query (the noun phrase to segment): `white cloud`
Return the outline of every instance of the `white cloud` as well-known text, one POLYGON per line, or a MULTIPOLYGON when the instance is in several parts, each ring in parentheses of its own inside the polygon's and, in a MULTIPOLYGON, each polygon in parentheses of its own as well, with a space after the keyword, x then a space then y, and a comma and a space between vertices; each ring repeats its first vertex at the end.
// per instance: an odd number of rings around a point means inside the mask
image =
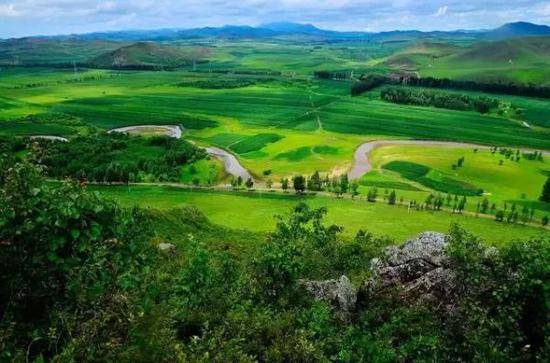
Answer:
POLYGON ((452 30, 458 28, 478 29, 496 27, 505 22, 522 20, 550 24, 550 0, 362 0, 241 0, 237 1, 217 0, 0 0, 0 38, 38 34, 77 33, 126 29, 177 28, 186 28, 228 25, 257 25, 263 23, 279 21, 289 21, 313 24, 326 29, 345 30, 365 30, 380 31, 402 29, 437 30, 452 30))
POLYGON ((14 4, 0 4, 0 17, 15 17, 20 15, 20 12, 16 9, 14 4))
POLYGON ((439 7, 437 11, 434 15, 435 17, 439 17, 443 16, 447 13, 448 7, 446 4, 445 6, 439 7))

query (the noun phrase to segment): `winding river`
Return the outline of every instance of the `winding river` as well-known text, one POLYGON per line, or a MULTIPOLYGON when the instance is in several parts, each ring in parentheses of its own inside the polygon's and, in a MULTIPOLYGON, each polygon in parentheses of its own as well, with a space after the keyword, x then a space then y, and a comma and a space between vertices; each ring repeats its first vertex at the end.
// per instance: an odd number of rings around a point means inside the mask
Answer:
MULTIPOLYGON (((232 154, 225 150, 217 147, 206 147, 205 149, 208 154, 220 160, 224 163, 224 167, 227 173, 235 177, 241 177, 244 181, 249 178, 253 179, 251 173, 241 165, 237 158, 232 154)), ((179 139, 182 137, 182 128, 178 125, 141 125, 137 126, 130 126, 108 130, 109 133, 115 132, 128 133, 138 133, 149 130, 164 130, 168 136, 179 139)))
MULTIPOLYGON (((348 177, 352 180, 361 178, 366 173, 372 170, 372 166, 369 160, 369 154, 376 148, 384 146, 401 145, 424 146, 429 147, 433 146, 442 147, 453 148, 468 147, 480 149, 490 149, 490 146, 477 144, 456 142, 421 140, 377 140, 364 143, 357 148, 354 154, 354 159, 352 168, 348 173, 348 177)), ((541 151, 545 156, 550 155, 550 152, 546 151, 541 151)), ((520 150, 533 152, 535 150, 521 149, 520 150)))

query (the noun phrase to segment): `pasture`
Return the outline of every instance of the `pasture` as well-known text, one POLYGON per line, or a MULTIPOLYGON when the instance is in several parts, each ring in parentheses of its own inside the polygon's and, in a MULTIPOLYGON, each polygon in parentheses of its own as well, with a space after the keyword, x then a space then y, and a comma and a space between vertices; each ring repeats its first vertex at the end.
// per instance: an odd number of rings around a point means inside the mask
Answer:
POLYGON ((359 229, 366 230, 377 235, 387 235, 398 241, 403 241, 422 231, 429 230, 447 232, 451 223, 458 223, 465 228, 493 244, 504 244, 516 238, 539 235, 546 232, 542 229, 519 225, 510 225, 483 218, 463 215, 452 215, 445 212, 409 211, 405 206, 390 206, 381 202, 369 203, 364 200, 341 199, 323 196, 307 197, 298 197, 292 194, 198 190, 193 190, 170 187, 142 186, 116 187, 90 187, 107 198, 112 199, 126 206, 138 205, 165 210, 185 205, 194 205, 204 213, 212 222, 228 227, 263 232, 271 231, 277 222, 273 215, 283 215, 300 201, 304 201, 316 208, 324 207, 328 209, 327 222, 343 226, 345 235, 352 238, 359 229), (399 224, 394 223, 399 219, 399 224))
MULTIPOLYGON (((478 202, 486 198, 499 209, 503 209, 506 202, 509 209, 513 203, 520 205, 528 205, 538 210, 536 214, 541 216, 548 212, 548 206, 538 201, 543 185, 550 171, 550 161, 547 157, 541 161, 525 159, 522 155, 519 161, 507 158, 498 151, 494 153, 487 149, 480 149, 476 151, 472 147, 440 149, 432 146, 394 145, 396 146, 384 146, 374 150, 371 154, 370 160, 373 166, 373 174, 385 179, 377 186, 392 189, 399 189, 398 193, 408 199, 416 199, 422 202, 434 188, 442 193, 455 193, 454 185, 467 186, 472 189, 483 189, 484 196, 470 196, 468 209, 474 212, 478 202), (416 165, 425 169, 419 179, 416 175, 409 176, 407 172, 394 163, 398 162, 416 165), (462 167, 453 167, 462 156, 464 160, 462 167), (426 191, 411 191, 410 185, 426 191), (452 186, 441 182, 447 180, 455 181, 452 186), (392 162, 395 167, 391 168, 392 162)), ((373 179, 369 174, 360 181, 368 186, 368 181, 373 179)))
POLYGON ((520 103, 528 120, 539 127, 531 129, 522 126, 520 122, 496 115, 480 115, 479 113, 394 104, 379 100, 377 89, 356 98, 349 95, 350 82, 317 80, 302 76, 267 76, 270 82, 254 82, 259 76, 181 71, 165 72, 111 71, 81 71, 76 79, 70 71, 37 69, 19 70, 10 69, 0 79, 0 87, 4 92, 1 100, 0 133, 25 135, 34 134, 52 134, 65 136, 138 124, 181 124, 185 129, 184 136, 204 146, 212 145, 227 148, 236 154, 243 164, 255 175, 261 177, 263 170, 272 170, 274 178, 300 173, 309 174, 316 170, 341 174, 350 166, 354 149, 363 142, 376 139, 408 138, 466 141, 486 144, 550 149, 550 140, 543 113, 537 110, 545 109, 545 102, 513 96, 513 102, 520 103), (195 84, 199 82, 233 82, 240 79, 252 79, 245 87, 227 88, 181 87, 180 83, 195 84), (65 115, 76 120, 79 124, 56 122, 52 115, 65 115))

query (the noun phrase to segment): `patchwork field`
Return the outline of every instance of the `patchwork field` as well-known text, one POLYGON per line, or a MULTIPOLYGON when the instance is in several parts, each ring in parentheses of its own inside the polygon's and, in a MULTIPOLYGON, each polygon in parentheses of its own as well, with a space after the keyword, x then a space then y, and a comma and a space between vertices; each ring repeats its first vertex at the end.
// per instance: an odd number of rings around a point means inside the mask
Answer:
MULTIPOLYGON (((370 157, 373 167, 373 172, 364 176, 360 182, 364 185, 375 185, 382 188, 399 190, 399 194, 408 199, 424 200, 430 193, 439 192, 443 194, 467 194, 463 190, 474 192, 469 197, 468 210, 475 211, 477 204, 487 199, 490 205, 495 204, 497 209, 503 209, 506 202, 508 209, 513 204, 520 206, 526 205, 537 210, 537 214, 542 216, 549 211, 548 205, 538 201, 542 187, 550 171, 547 157, 541 160, 529 160, 521 154, 519 161, 488 149, 462 148, 448 148, 442 149, 431 146, 397 145, 380 147, 372 152, 370 157), (456 167, 459 158, 464 158, 462 166, 456 167), (476 190, 482 190, 482 195, 475 196, 476 190)), ((512 155, 516 155, 515 149, 512 155)))
MULTIPOLYGON (((452 73, 462 53, 476 51, 480 58, 479 75, 490 66, 479 49, 467 42, 437 45, 427 43, 391 42, 382 45, 345 42, 337 46, 286 42, 218 41, 206 46, 184 42, 173 44, 174 49, 159 47, 162 54, 167 52, 174 58, 200 50, 209 61, 165 71, 69 69, 8 67, 0 71, 0 136, 52 135, 72 137, 133 125, 181 125, 185 139, 201 147, 219 147, 235 155, 242 166, 248 170, 260 188, 271 182, 278 189, 281 179, 300 174, 308 176, 317 171, 330 177, 346 174, 351 168, 355 151, 359 145, 372 140, 410 139, 456 141, 517 149, 550 150, 550 108, 546 99, 465 91, 444 90, 443 94, 460 94, 475 98, 488 96, 498 100, 500 107, 487 113, 393 103, 380 99, 381 88, 376 88, 356 97, 350 96, 350 88, 364 72, 388 72, 410 61, 421 75, 446 76, 457 79, 474 77, 475 64, 471 62, 460 68, 463 74, 452 73), (313 77, 313 71, 334 70, 347 74, 342 80, 320 79, 313 77)), ((483 149, 475 153, 469 148, 446 149, 406 146, 389 146, 374 150, 370 157, 374 169, 359 180, 359 193, 364 196, 375 186, 383 194, 395 189, 398 197, 423 203, 430 194, 468 195, 466 210, 475 213, 477 205, 486 199, 496 207, 490 214, 514 204, 534 209, 534 218, 541 219, 550 208, 538 200, 542 185, 550 170, 546 161, 530 161, 523 157, 518 163, 483 149), (453 169, 452 165, 465 156, 464 166, 453 169)), ((219 160, 213 158, 182 167, 180 182, 186 184, 228 184, 231 178, 219 160)), ((326 203, 337 210, 329 215, 335 220, 346 203, 355 208, 358 220, 362 220, 364 204, 320 198, 318 203, 326 203)), ((402 232, 390 232, 399 238, 426 227, 431 217, 416 226, 416 215, 402 232)), ((274 199, 279 206, 270 208, 262 204, 263 217, 288 207, 291 201, 274 199)), ((193 204, 208 205, 210 199, 179 191, 193 204)), ((148 55, 137 55, 152 62, 156 47, 142 44, 131 48, 134 53, 143 48, 151 49, 148 55)), ((228 212, 225 208, 203 208, 214 220, 228 212)), ((147 156, 151 148, 133 149, 126 157, 147 156)), ((536 74, 526 72, 523 79, 526 83, 544 76, 543 70, 536 74)), ((521 64, 531 68, 533 53, 523 52, 521 64)), ((437 226, 443 231, 455 217, 447 216, 437 226)), ((497 75, 515 67, 508 63, 495 71, 497 75)), ((146 200, 157 192, 149 188, 141 192, 146 200)), ((377 225, 384 226, 384 217, 376 216, 377 225)), ((371 227, 382 233, 389 233, 386 227, 371 227)), ((162 134, 162 130, 151 129, 147 134, 162 134)), ((379 206, 363 217, 372 218, 379 206)), ((241 227, 254 228, 254 222, 250 221, 241 227)), ((484 233, 477 221, 471 225, 484 233)), ((489 226, 494 227, 494 222, 484 221, 489 226)), ((248 220, 239 214, 238 220, 248 220)))

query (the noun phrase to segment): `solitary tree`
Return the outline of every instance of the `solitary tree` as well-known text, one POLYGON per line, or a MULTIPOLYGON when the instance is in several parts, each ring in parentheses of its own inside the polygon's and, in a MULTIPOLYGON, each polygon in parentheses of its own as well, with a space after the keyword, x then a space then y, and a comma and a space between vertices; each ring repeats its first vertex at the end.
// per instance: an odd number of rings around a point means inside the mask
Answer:
POLYGON ((549 222, 550 218, 547 216, 543 216, 545 217, 542 217, 541 223, 543 226, 547 226, 549 222))
POLYGON ((352 182, 350 185, 350 193, 352 197, 353 198, 358 195, 359 195, 358 189, 358 185, 359 186, 357 182, 352 182))
POLYGON ((302 175, 298 175, 293 177, 293 187, 295 190, 297 194, 303 193, 305 190, 306 185, 306 181, 304 177, 302 175))
POLYGON ((347 174, 344 174, 340 176, 340 183, 339 181, 340 192, 343 194, 347 193, 347 192, 349 188, 349 180, 347 174))
POLYGON ((321 179, 318 171, 314 171, 316 172, 309 178, 307 182, 307 186, 308 190, 315 191, 321 191, 322 189, 322 181, 321 179))
POLYGON ((367 200, 370 202, 376 202, 377 196, 377 188, 375 187, 371 189, 369 189, 367 196, 367 200))
POLYGON ((283 178, 281 181, 281 187, 285 193, 287 191, 289 186, 289 182, 288 178, 283 178))
POLYGON ((253 182, 252 178, 248 178, 245 184, 248 189, 252 189, 252 188, 254 185, 254 180, 253 182))
POLYGON ((273 184, 273 181, 271 179, 267 179, 266 183, 266 187, 269 189, 271 189, 273 184))
POLYGON ((539 199, 540 201, 550 203, 550 176, 546 181, 543 187, 541 195, 539 199))
POLYGON ((483 198, 485 199, 482 201, 480 209, 481 213, 485 214, 487 211, 489 207, 489 202, 487 198, 483 198))
POLYGON ((459 213, 463 213, 462 212, 465 208, 467 200, 465 196, 463 196, 463 197, 460 201, 457 208, 459 213))
POLYGON ((388 204, 391 205, 395 205, 396 199, 396 195, 395 190, 392 190, 388 197, 388 204))

